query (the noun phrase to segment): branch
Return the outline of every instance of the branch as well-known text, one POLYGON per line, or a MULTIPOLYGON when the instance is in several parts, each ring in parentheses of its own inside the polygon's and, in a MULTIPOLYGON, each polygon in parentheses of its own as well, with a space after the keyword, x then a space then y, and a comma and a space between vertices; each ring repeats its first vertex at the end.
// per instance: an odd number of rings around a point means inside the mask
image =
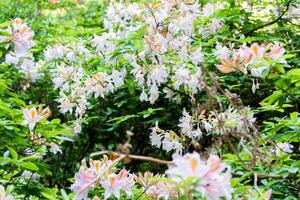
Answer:
POLYGON ((255 32, 255 31, 267 26, 271 25, 282 19, 285 14, 288 10, 291 2, 293 0, 289 0, 287 3, 285 10, 282 12, 280 16, 272 21, 268 22, 257 27, 250 30, 245 33, 244 32, 244 36, 247 36, 252 33, 255 32))
POLYGON ((128 158, 136 160, 148 161, 159 164, 167 165, 171 165, 172 163, 172 161, 168 161, 162 160, 156 158, 145 156, 136 155, 128 154, 122 154, 117 152, 109 151, 101 151, 90 154, 90 156, 91 158, 98 155, 111 154, 115 155, 119 157, 123 157, 123 159, 128 158))
MULTIPOLYGON (((292 179, 295 177, 295 174, 292 174, 286 177, 282 175, 278 175, 264 174, 257 173, 254 172, 250 174, 246 177, 250 176, 254 176, 256 174, 257 178, 265 179, 267 178, 278 179, 282 178, 281 179, 285 178, 292 179)), ((244 174, 230 173, 234 176, 239 177, 244 176, 244 174)))

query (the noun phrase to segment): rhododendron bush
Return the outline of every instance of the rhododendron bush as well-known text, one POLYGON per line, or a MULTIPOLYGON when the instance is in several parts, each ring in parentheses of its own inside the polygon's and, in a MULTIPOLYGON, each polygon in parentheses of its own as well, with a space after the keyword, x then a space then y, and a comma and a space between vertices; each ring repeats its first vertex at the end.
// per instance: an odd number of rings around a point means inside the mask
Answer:
POLYGON ((262 0, 258 1, 230 0, 149 0, 133 1, 81 0, 1 0, 0 5, 0 157, 0 199, 76 199, 201 199, 205 200, 232 199, 255 199, 259 200, 280 199, 300 199, 299 151, 300 131, 300 70, 299 66, 300 28, 300 3, 296 0, 262 0))

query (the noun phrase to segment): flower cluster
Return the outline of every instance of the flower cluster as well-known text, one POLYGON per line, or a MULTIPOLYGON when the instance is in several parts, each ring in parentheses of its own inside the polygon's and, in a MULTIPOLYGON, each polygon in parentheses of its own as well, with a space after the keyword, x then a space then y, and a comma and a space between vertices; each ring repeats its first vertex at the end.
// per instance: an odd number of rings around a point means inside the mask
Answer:
POLYGON ((104 72, 100 72, 94 75, 89 75, 84 72, 83 68, 79 67, 75 67, 63 64, 62 64, 57 67, 55 75, 53 79, 54 85, 55 83, 55 88, 59 88, 60 92, 60 96, 59 100, 60 106, 59 106, 62 113, 70 112, 71 113, 74 111, 76 119, 76 122, 74 130, 75 133, 79 133, 81 130, 81 122, 86 111, 88 102, 88 97, 93 94, 96 97, 100 96, 104 98, 106 94, 113 92, 118 88, 124 84, 124 79, 126 75, 126 70, 112 70, 111 74, 104 72))
POLYGON ((194 153, 190 153, 183 156, 175 155, 173 156, 173 160, 174 166, 170 167, 166 172, 170 177, 173 180, 181 184, 182 184, 187 180, 191 181, 189 189, 198 191, 204 196, 205 196, 207 200, 212 200, 219 199, 224 196, 227 199, 231 199, 231 194, 233 190, 230 185, 230 180, 231 176, 229 170, 227 165, 221 162, 220 158, 217 156, 210 156, 208 160, 204 161, 200 159, 200 155, 195 152, 194 153))
POLYGON ((113 162, 106 157, 101 160, 90 160, 90 166, 89 168, 83 160, 82 165, 79 171, 75 176, 75 182, 71 185, 71 190, 75 191, 75 200, 87 199, 89 190, 97 187, 99 183, 105 190, 105 199, 109 198, 110 196, 114 196, 120 199, 120 190, 124 191, 127 195, 131 195, 131 189, 134 183, 133 175, 124 169, 117 174, 113 172, 113 162))
MULTIPOLYGON (((260 44, 255 43, 248 47, 246 45, 242 45, 238 50, 233 48, 229 49, 225 46, 218 44, 216 47, 216 52, 218 59, 220 59, 221 64, 217 64, 216 66, 220 72, 225 73, 229 73, 239 71, 246 74, 250 71, 252 77, 257 78, 263 78, 269 73, 270 69, 270 64, 264 60, 273 60, 277 63, 287 63, 282 56, 285 52, 285 50, 280 44, 275 42, 274 44, 264 44, 258 45, 260 44)), ((253 83, 252 90, 253 94, 259 87, 259 83, 253 79, 253 83)))
POLYGON ((111 3, 106 10, 105 26, 109 31, 100 35, 95 35, 91 42, 92 46, 95 47, 97 52, 101 53, 105 60, 109 63, 115 62, 111 55, 116 47, 118 39, 125 39, 140 28, 142 23, 146 28, 146 34, 142 41, 143 48, 137 52, 127 52, 123 55, 133 68, 131 71, 140 87, 142 92, 140 96, 140 101, 149 101, 152 105, 159 98, 159 86, 163 86, 163 90, 167 98, 180 102, 180 95, 172 92, 182 86, 186 92, 192 95, 202 90, 203 86, 201 69, 197 66, 203 61, 203 56, 201 51, 201 47, 193 47, 191 38, 194 34, 194 23, 201 14, 199 4, 193 2, 167 1, 160 1, 159 6, 155 4, 121 3, 111 3), (169 81, 174 82, 174 90, 164 86, 169 81), (179 60, 174 65, 174 56, 179 60), (191 62, 195 66, 189 66, 191 62), (166 56, 167 53, 173 56, 166 56))
POLYGON ((44 52, 44 56, 46 61, 51 61, 59 59, 64 59, 70 62, 75 61, 79 57, 83 57, 84 59, 88 59, 91 55, 90 51, 84 46, 83 42, 79 41, 79 42, 69 44, 64 46, 65 45, 56 44, 58 45, 48 46, 47 48, 44 52))
POLYGON ((79 42, 63 45, 58 44, 50 46, 44 51, 44 56, 49 65, 54 66, 53 81, 55 89, 59 89, 60 96, 58 100, 61 113, 74 113, 76 120, 74 130, 75 134, 81 132, 81 123, 84 115, 87 109, 88 99, 93 93, 95 97, 101 96, 103 99, 106 94, 113 92, 118 88, 124 84, 124 79, 126 75, 126 71, 123 69, 118 71, 118 70, 113 69, 111 73, 103 72, 99 72, 94 75, 89 75, 82 66, 93 54, 87 49, 82 41, 79 42))
POLYGON ((234 107, 230 107, 223 112, 218 113, 216 112, 210 112, 205 116, 205 110, 199 114, 195 113, 191 115, 184 109, 178 125, 180 129, 180 135, 171 130, 167 131, 163 130, 158 127, 158 121, 156 124, 149 136, 152 146, 159 148, 161 147, 168 152, 169 151, 174 150, 178 153, 182 153, 184 146, 182 142, 188 139, 195 140, 200 139, 204 133, 207 134, 214 134, 221 135, 227 133, 250 133, 254 128, 254 124, 256 120, 253 113, 250 109, 246 107, 237 111, 234 107))
POLYGON ((13 47, 13 51, 8 52, 5 56, 5 59, 8 64, 14 64, 17 69, 25 75, 26 79, 30 82, 35 81, 38 75, 38 71, 41 67, 41 65, 35 62, 32 54, 29 50, 36 44, 33 42, 33 38, 34 32, 19 18, 15 18, 11 23, 11 27, 6 28, 7 36, 0 36, 0 42, 7 43, 7 49, 12 43, 13 47))
POLYGON ((126 195, 131 196, 133 187, 136 183, 140 185, 144 191, 143 195, 150 195, 158 199, 163 198, 163 199, 176 198, 180 195, 187 195, 184 190, 177 188, 178 184, 183 184, 187 181, 189 181, 188 187, 189 191, 197 191, 209 200, 214 200, 221 199, 221 197, 226 197, 226 199, 230 199, 232 190, 230 183, 231 176, 227 165, 221 162, 220 158, 217 156, 210 156, 207 161, 201 160, 198 153, 194 152, 193 154, 189 153, 183 156, 176 154, 173 155, 173 164, 165 173, 165 175, 154 175, 150 172, 146 172, 143 176, 140 172, 138 175, 134 175, 123 169, 117 173, 113 172, 116 171, 113 167, 115 163, 105 157, 101 160, 90 160, 90 167, 83 161, 78 173, 75 176, 75 181, 70 188, 75 192, 75 199, 79 200, 84 199, 88 199, 89 190, 96 189, 100 186, 105 190, 104 195, 104 200, 114 195, 118 200, 121 195, 120 191, 123 191, 126 195))
POLYGON ((150 134, 150 138, 152 146, 159 148, 162 146, 162 148, 168 152, 168 151, 175 150, 176 152, 181 154, 183 149, 183 145, 180 143, 180 139, 182 139, 173 131, 167 131, 163 130, 158 127, 158 122, 156 122, 156 126, 152 128, 152 132, 150 134))
POLYGON ((245 45, 243 45, 238 49, 232 48, 228 49, 228 48, 219 44, 216 47, 216 53, 219 60, 220 58, 221 64, 216 65, 216 66, 220 72, 225 73, 229 73, 239 71, 245 74, 249 71, 253 77, 263 78, 263 72, 270 69, 267 63, 262 61, 265 59, 272 59, 282 63, 286 62, 282 57, 285 51, 285 50, 279 43, 269 44, 260 44, 255 43, 248 47, 245 45))

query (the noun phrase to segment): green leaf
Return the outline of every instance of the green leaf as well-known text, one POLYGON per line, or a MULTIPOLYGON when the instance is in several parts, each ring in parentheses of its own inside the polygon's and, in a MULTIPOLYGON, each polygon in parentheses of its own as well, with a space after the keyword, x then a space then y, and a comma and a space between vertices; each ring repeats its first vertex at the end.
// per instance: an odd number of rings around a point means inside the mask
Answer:
POLYGON ((65 190, 64 189, 60 189, 61 194, 63 199, 66 200, 70 200, 70 199, 65 190))
POLYGON ((23 163, 18 163, 19 166, 29 170, 36 171, 40 170, 39 169, 34 163, 28 162, 21 162, 23 163))
POLYGON ((2 29, 0 29, 0 35, 8 37, 11 37, 11 34, 6 31, 2 29))
POLYGON ((13 159, 16 160, 18 159, 18 154, 13 148, 9 147, 8 147, 10 153, 13 159))
POLYGON ((294 112, 290 114, 290 118, 294 121, 296 121, 298 116, 298 112, 294 112))
POLYGON ((46 199, 53 200, 57 200, 57 195, 58 189, 54 188, 50 189, 49 188, 45 188, 41 193, 46 199))
POLYGON ((288 74, 296 76, 300 76, 300 68, 295 68, 297 69, 293 69, 287 72, 287 74, 288 74))

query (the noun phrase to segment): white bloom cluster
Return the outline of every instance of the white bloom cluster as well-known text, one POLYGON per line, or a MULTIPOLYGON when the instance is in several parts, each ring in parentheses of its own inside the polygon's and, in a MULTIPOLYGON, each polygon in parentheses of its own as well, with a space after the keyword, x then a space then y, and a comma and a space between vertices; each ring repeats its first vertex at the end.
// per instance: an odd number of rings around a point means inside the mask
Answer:
POLYGON ((218 1, 214 3, 209 3, 205 4, 205 5, 202 10, 202 15, 205 17, 209 17, 211 16, 218 11, 222 9, 225 9, 223 8, 229 4, 226 2, 222 2, 218 1))
POLYGON ((74 131, 75 133, 79 133, 81 130, 81 124, 82 120, 87 108, 88 101, 88 97, 93 94, 97 97, 100 96, 104 98, 104 95, 113 92, 118 88, 124 84, 124 79, 126 75, 126 71, 124 69, 119 71, 114 69, 110 75, 105 72, 100 72, 95 75, 87 75, 81 67, 75 67, 62 64, 57 67, 53 80, 55 88, 59 88, 60 92, 59 91, 60 97, 58 101, 60 104, 60 109, 62 113, 67 113, 65 112, 74 113, 76 120, 74 131))
POLYGON ((179 140, 181 138, 173 131, 167 131, 163 130, 158 127, 158 122, 156 122, 156 126, 152 128, 152 132, 150 134, 150 138, 152 146, 159 148, 162 146, 162 148, 168 152, 172 150, 175 150, 175 152, 181 154, 183 149, 183 147, 179 140))
POLYGON ((219 113, 213 112, 209 112, 207 117, 205 116, 203 111, 199 114, 190 115, 184 108, 182 116, 179 120, 180 135, 176 134, 173 130, 165 131, 158 127, 158 123, 157 121, 155 127, 153 127, 149 137, 150 137, 151 145, 158 148, 162 147, 163 150, 169 151, 174 150, 178 153, 182 153, 183 148, 182 141, 186 141, 187 139, 196 140, 202 137, 203 132, 209 134, 213 133, 219 135, 232 132, 247 133, 247 134, 252 130, 253 130, 256 119, 250 109, 246 107, 237 111, 234 107, 229 107, 226 111, 219 113))
POLYGON ((254 118, 254 113, 249 109, 251 108, 246 107, 238 111, 234 108, 233 107, 229 107, 226 111, 220 113, 216 113, 212 112, 211 113, 209 117, 209 122, 205 122, 210 124, 212 128, 211 129, 214 133, 219 134, 224 134, 230 132, 248 133, 253 129, 254 125, 253 125, 256 120, 255 116, 254 118))
POLYGON ((120 70, 120 71, 113 69, 111 74, 107 74, 107 72, 99 72, 95 75, 88 77, 85 82, 85 88, 88 94, 93 94, 94 92, 95 97, 101 96, 103 99, 106 94, 114 92, 115 90, 124 84, 124 79, 126 75, 126 70, 124 69, 120 70))
POLYGON ((65 59, 68 61, 75 61, 77 58, 78 57, 82 56, 83 58, 87 59, 91 56, 90 52, 83 44, 83 42, 75 42, 77 43, 72 43, 64 46, 59 44, 51 46, 48 46, 46 50, 44 52, 44 56, 46 60, 46 61, 50 61, 58 59, 65 59))
MULTIPOLYGON (((91 41, 91 45, 95 48, 97 52, 102 54, 106 62, 112 64, 115 60, 110 57, 115 49, 120 39, 125 39, 131 34, 135 32, 143 26, 140 25, 146 26, 146 31, 143 42, 144 48, 136 53, 128 52, 123 54, 133 68, 131 71, 140 87, 142 92, 140 96, 140 101, 149 101, 152 105, 159 97, 159 87, 170 81, 174 81, 174 87, 177 91, 182 84, 186 93, 193 95, 202 89, 203 85, 201 76, 202 72, 198 65, 203 62, 203 56, 201 51, 201 47, 193 47, 191 38, 194 34, 194 23, 201 14, 199 11, 200 5, 193 2, 186 3, 178 1, 172 1, 162 0, 157 6, 154 4, 147 5, 142 3, 111 3, 106 10, 106 16, 104 20, 104 26, 109 31, 101 34, 103 35, 94 35, 91 41), (184 76, 180 75, 184 67, 188 71, 184 76), (176 59, 176 65, 174 65, 174 58, 179 59, 179 63, 176 59), (182 80, 175 80, 179 75, 182 80), (191 62, 194 66, 188 67, 191 62), (166 53, 171 55, 166 57, 166 53)), ((179 102, 181 96, 168 88, 163 87, 163 92, 166 93, 166 97, 179 102)))
MULTIPOLYGON (((33 42, 33 38, 34 32, 19 18, 17 18, 12 21, 11 27, 6 29, 8 36, 0 36, 0 43, 5 42, 13 44, 14 50, 9 52, 5 56, 5 60, 9 65, 13 64, 18 70, 24 74, 26 79, 29 83, 35 81, 38 76, 38 71, 41 67, 40 64, 36 63, 32 54, 29 50, 36 44, 33 42)), ((25 85, 24 90, 27 86, 25 85)), ((8 44, 7 48, 10 46, 8 44)))
POLYGON ((180 127, 181 131, 181 133, 185 136, 189 137, 190 138, 198 138, 202 136, 202 132, 200 128, 199 129, 199 124, 198 124, 196 129, 194 129, 195 125, 195 121, 193 117, 194 116, 189 115, 189 114, 184 108, 183 112, 183 116, 179 119, 180 124, 179 122, 178 127, 180 127))
POLYGON ((291 144, 287 143, 278 143, 275 149, 275 152, 278 157, 280 153, 280 151, 284 151, 283 152, 288 154, 290 153, 293 153, 293 148, 295 147, 291 144))

